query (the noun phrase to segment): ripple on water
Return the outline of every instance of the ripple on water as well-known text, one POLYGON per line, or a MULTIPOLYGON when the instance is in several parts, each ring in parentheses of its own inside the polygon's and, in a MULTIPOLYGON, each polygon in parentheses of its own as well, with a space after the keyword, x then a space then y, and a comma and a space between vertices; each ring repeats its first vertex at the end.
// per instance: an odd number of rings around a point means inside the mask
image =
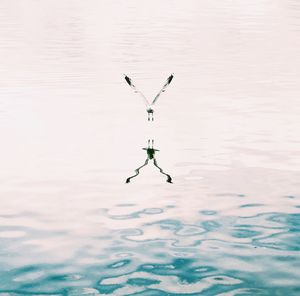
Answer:
POLYGON ((292 199, 298 198, 296 196, 292 195, 285 195, 287 196, 283 196, 283 198, 292 199))
POLYGON ((114 263, 107 266, 107 268, 111 268, 115 269, 116 268, 120 268, 125 266, 131 263, 131 260, 125 259, 127 260, 122 260, 114 263))
POLYGON ((201 222, 201 226, 208 232, 214 231, 221 227, 222 226, 221 223, 215 220, 209 220, 201 222))
POLYGON ((219 193, 215 194, 216 196, 225 197, 232 197, 243 198, 247 196, 245 194, 237 193, 219 193))
POLYGON ((217 211, 211 210, 202 210, 198 212, 204 215, 216 215, 217 213, 217 211))
POLYGON ((281 213, 274 213, 270 215, 269 214, 268 220, 282 224, 289 229, 300 231, 300 214, 298 213, 293 214, 281 213))
POLYGON ((162 220, 149 223, 144 223, 141 229, 125 229, 121 231, 121 239, 126 240, 137 242, 166 241, 165 242, 169 241, 173 245, 179 247, 198 245, 200 236, 207 231, 200 226, 196 225, 182 223, 181 221, 177 220, 162 220))
POLYGON ((119 253, 115 254, 115 257, 123 258, 135 256, 134 255, 133 253, 125 252, 121 252, 123 253, 119 253))
MULTIPOLYGON (((68 273, 59 272, 60 267, 53 265, 34 265, 12 270, 0 276, 11 292, 24 291, 19 295, 24 295, 41 291, 45 294, 54 294, 58 291, 65 291, 67 295, 97 295, 101 294, 122 295, 183 295, 250 295, 255 292, 259 295, 269 295, 269 289, 259 289, 263 283, 258 283, 256 278, 250 275, 255 265, 259 264, 260 258, 281 266, 294 266, 299 260, 298 254, 290 252, 299 251, 300 240, 297 235, 299 231, 299 214, 261 213, 256 215, 245 217, 221 216, 207 215, 208 220, 197 221, 193 224, 184 223, 179 219, 166 219, 148 223, 140 224, 141 229, 125 229, 114 232, 125 241, 120 240, 105 251, 109 256, 105 264, 97 266, 92 264, 85 270, 81 268, 79 272, 68 273), (262 247, 262 250, 269 249, 286 252, 269 254, 262 252, 252 253, 251 247, 262 247), (213 247, 221 246, 208 252, 206 247, 200 244, 206 241, 210 242, 213 247), (153 233, 152 240, 144 237, 145 233, 153 233), (151 263, 150 256, 161 263, 151 263), (248 239, 240 244, 235 239, 248 239), (179 247, 188 241, 189 247, 179 247), (250 289, 256 279, 256 289, 250 289), (231 266, 232 270, 226 269, 226 265, 231 266), (222 234, 222 240, 215 237, 222 234), (222 270, 221 263, 218 258, 224 262, 222 270), (165 242, 174 242, 166 246, 165 242), (98 285, 94 285, 97 278, 98 285), (144 260, 149 263, 140 263, 144 260), (150 255, 146 250, 151 250, 150 255), (199 240, 199 245, 195 244, 199 240), (230 264, 236 262, 234 266, 230 264)), ((291 285, 296 282, 294 278, 287 279, 288 273, 281 272, 274 276, 291 285)), ((259 272, 265 271, 263 264, 255 270, 259 272)), ((289 295, 297 295, 294 288, 289 295)), ((271 278, 266 280, 271 283, 271 278)))
POLYGON ((250 230, 246 228, 240 228, 233 230, 231 234, 233 236, 231 237, 240 238, 252 238, 258 236, 262 234, 263 233, 258 231, 252 230, 250 230))
POLYGON ((264 290, 265 289, 253 288, 240 288, 227 292, 218 294, 218 296, 271 296, 268 291, 264 290))
POLYGON ((108 217, 111 219, 118 220, 122 220, 137 219, 142 217, 145 215, 155 215, 160 214, 164 212, 164 210, 160 208, 147 208, 142 210, 133 212, 131 213, 118 215, 114 215, 108 214, 108 217))
POLYGON ((20 231, 14 230, 16 231, 10 230, 12 231, 0 231, 0 238, 19 238, 24 237, 26 236, 26 232, 24 231, 20 231))
POLYGON ((132 273, 111 278, 106 278, 99 281, 99 290, 103 291, 102 289, 106 287, 114 287, 114 295, 127 295, 128 292, 132 293, 131 295, 135 293, 140 293, 150 289, 157 291, 163 291, 164 293, 177 294, 187 294, 200 293, 205 291, 210 294, 212 290, 218 291, 222 287, 227 286, 231 288, 242 283, 239 279, 223 275, 218 275, 203 277, 197 281, 191 280, 187 277, 179 277, 175 275, 159 275, 142 271, 137 271, 132 273), (120 287, 116 287, 117 284, 120 287))
MULTIPOLYGON (((73 260, 79 270, 69 271, 61 271, 62 266, 50 265, 29 265, 1 273, 2 291, 8 291, 17 295, 47 295, 54 294, 58 291, 70 295, 97 295, 101 294, 122 295, 188 295, 250 295, 255 292, 259 295, 270 295, 270 283, 275 284, 278 278, 286 287, 295 285, 297 273, 291 276, 287 267, 296 270, 299 262, 298 252, 300 244, 299 232, 300 224, 300 214, 292 213, 269 212, 253 214, 249 216, 226 215, 226 211, 219 212, 209 209, 203 210, 195 209, 196 215, 184 219, 170 215, 165 219, 156 219, 165 211, 158 207, 149 207, 133 212, 131 207, 130 213, 122 217, 150 217, 147 221, 140 219, 131 224, 139 228, 116 229, 108 236, 96 236, 100 243, 97 248, 105 242, 105 249, 96 249, 94 254, 99 260, 97 264, 92 261, 78 264, 80 257, 89 249, 83 247, 84 252, 76 255, 73 260), (273 277, 266 278, 266 290, 260 289, 264 284, 250 274, 254 271, 265 272, 273 277), (282 271, 275 271, 278 266, 283 267, 282 271), (259 289, 249 289, 252 285, 259 289)), ((21 244, 26 242, 27 236, 42 237, 57 235, 54 231, 43 232, 35 229, 8 227, 2 227, 1 232, 5 248, 14 247, 17 239, 21 244)), ((239 208, 259 208, 263 204, 253 203, 245 203, 239 208)), ((289 290, 291 295, 297 295, 294 288, 289 290)), ((107 216, 109 209, 101 213, 107 216)), ((68 235, 67 231, 59 234, 68 235)), ((65 263, 72 265, 73 261, 65 263)))
POLYGON ((103 295, 97 289, 85 287, 71 287, 73 288, 66 289, 66 295, 69 296, 74 296, 85 295, 90 296, 99 295, 103 295))
POLYGON ((246 203, 248 204, 244 204, 239 207, 242 208, 246 208, 259 207, 264 206, 264 204, 258 203, 246 203))
POLYGON ((266 248, 282 250, 291 251, 300 251, 300 239, 299 235, 295 235, 300 232, 300 214, 293 214, 273 213, 269 213, 265 215, 267 221, 275 222, 278 225, 274 227, 274 233, 257 238, 252 241, 254 245, 266 248))

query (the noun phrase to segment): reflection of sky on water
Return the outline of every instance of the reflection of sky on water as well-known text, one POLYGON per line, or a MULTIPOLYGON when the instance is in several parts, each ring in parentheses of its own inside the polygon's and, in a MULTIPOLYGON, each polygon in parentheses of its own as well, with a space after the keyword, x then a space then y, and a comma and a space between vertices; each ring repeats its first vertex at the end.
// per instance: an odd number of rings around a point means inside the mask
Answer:
MULTIPOLYGON (((57 229, 37 230, 38 227, 20 226, 19 219, 30 219, 42 223, 45 218, 44 225, 53 225, 47 218, 25 213, 1 216, 2 220, 11 220, 10 226, 2 226, 0 232, 3 252, 8 252, 13 256, 2 261, 2 290, 23 293, 35 293, 41 290, 56 295, 77 295, 96 295, 101 293, 117 295, 126 295, 132 293, 141 293, 146 290, 150 293, 175 293, 173 295, 205 293, 212 295, 229 292, 233 295, 254 295, 270 295, 271 291, 280 293, 287 290, 294 296, 297 292, 298 274, 289 270, 299 265, 299 214, 293 213, 267 212, 268 204, 251 204, 242 202, 240 208, 240 216, 227 215, 226 211, 214 211, 213 207, 199 210, 195 208, 190 211, 191 219, 173 216, 172 212, 176 211, 176 207, 167 205, 163 208, 144 208, 136 204, 119 204, 113 207, 91 211, 89 217, 90 228, 98 226, 99 230, 88 233, 73 225, 64 230, 57 224, 57 229), (118 228, 113 229, 102 227, 100 221, 110 220, 113 228, 116 220, 118 228), (7 270, 7 266, 16 266, 7 270)), ((236 199, 245 198, 236 195, 236 199)))
POLYGON ((0 294, 9 295, 215 295, 226 296, 249 295, 299 295, 299 212, 300 207, 299 196, 299 84, 299 6, 297 1, 214 1, 105 1, 30 1, 4 1, 0 2, 0 164, 0 294), (155 96, 162 81, 173 71, 176 78, 157 106, 154 123, 148 123, 143 105, 124 82, 123 73, 130 75, 149 98, 155 96), (173 185, 167 184, 156 167, 148 165, 130 185, 123 182, 145 158, 145 151, 139 148, 148 139, 155 139, 161 152, 156 155, 158 165, 172 175, 173 185))

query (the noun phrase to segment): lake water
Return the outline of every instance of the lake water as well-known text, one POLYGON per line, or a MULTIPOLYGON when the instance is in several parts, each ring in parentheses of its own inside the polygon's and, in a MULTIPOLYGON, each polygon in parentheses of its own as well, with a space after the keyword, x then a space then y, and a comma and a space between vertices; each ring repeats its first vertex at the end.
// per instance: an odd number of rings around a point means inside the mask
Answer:
POLYGON ((300 295, 300 3, 296 0, 232 0, 140 1, 72 0, 16 1, 2 0, 0 7, 0 295, 119 295, 294 296, 300 295), (147 97, 153 98, 172 71, 175 76, 167 91, 158 99, 154 122, 148 122, 144 103, 125 82, 123 73, 128 74, 147 97), (155 150, 155 163, 151 159, 129 183, 124 183, 147 159, 148 139, 155 150), (169 183, 167 175, 171 176, 173 184, 169 183))

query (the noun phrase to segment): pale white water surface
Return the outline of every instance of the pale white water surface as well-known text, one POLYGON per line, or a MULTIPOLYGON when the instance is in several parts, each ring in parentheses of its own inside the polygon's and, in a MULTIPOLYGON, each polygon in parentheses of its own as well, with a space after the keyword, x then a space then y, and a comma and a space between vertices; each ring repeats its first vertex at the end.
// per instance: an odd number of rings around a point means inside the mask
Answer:
POLYGON ((124 295, 299 295, 300 232, 300 115, 300 2, 295 0, 208 1, 146 1, 42 0, 11 1, 3 0, 0 4, 0 237, 0 291, 9 295, 91 295, 103 294, 124 295), (153 98, 172 71, 175 77, 168 89, 159 99, 154 122, 149 123, 143 102, 126 84, 122 73, 127 73, 149 98, 153 98), (158 163, 173 179, 173 184, 166 183, 166 178, 150 162, 129 185, 124 182, 146 160, 147 139, 154 139, 158 163))

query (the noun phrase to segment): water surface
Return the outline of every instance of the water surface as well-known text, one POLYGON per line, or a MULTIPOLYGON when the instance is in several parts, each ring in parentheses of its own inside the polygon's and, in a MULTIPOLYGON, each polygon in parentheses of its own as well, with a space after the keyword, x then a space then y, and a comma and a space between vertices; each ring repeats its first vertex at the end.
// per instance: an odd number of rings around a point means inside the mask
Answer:
POLYGON ((67 1, 29 1, 1 1, 0 6, 0 185, 0 295, 218 295, 222 296, 259 295, 283 295, 296 296, 300 294, 300 184, 299 121, 300 69, 299 49, 300 41, 300 6, 297 0, 275 1, 195 1, 136 1, 67 1), (154 97, 172 71, 175 77, 168 89, 159 99, 154 122, 149 123, 143 102, 126 84, 122 73, 129 75, 149 99, 154 97), (152 138, 157 149, 156 158, 160 167, 172 177, 172 184, 149 162, 129 184, 124 183, 147 158, 144 149, 152 138))

